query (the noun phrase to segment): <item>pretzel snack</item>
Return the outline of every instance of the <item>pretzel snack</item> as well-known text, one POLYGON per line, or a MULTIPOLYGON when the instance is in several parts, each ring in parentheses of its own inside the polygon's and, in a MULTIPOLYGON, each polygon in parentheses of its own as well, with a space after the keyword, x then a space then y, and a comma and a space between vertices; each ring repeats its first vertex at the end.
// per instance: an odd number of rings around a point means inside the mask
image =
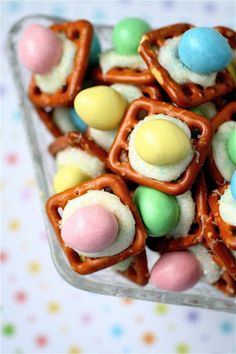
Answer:
POLYGON ((82 20, 74 22, 64 22, 66 23, 52 25, 50 29, 57 33, 62 33, 77 46, 77 50, 74 62, 74 68, 72 73, 68 76, 66 85, 52 94, 41 92, 36 83, 34 76, 32 78, 30 83, 28 95, 30 99, 36 106, 43 107, 58 107, 71 105, 76 95, 81 89, 88 63, 91 43, 92 43, 93 29, 92 25, 87 20, 82 20))
POLYGON ((137 255, 143 250, 145 246, 146 232, 141 220, 140 216, 134 204, 133 203, 128 190, 123 180, 118 176, 111 174, 106 174, 89 181, 84 182, 61 193, 55 195, 48 199, 46 206, 46 211, 59 241, 70 264, 73 270, 81 274, 87 274, 106 268, 123 261, 129 257, 137 255), (61 237, 60 221, 61 217, 59 213, 59 208, 64 209, 68 201, 83 195, 92 190, 103 190, 107 188, 120 198, 121 202, 129 208, 135 220, 136 226, 135 228, 136 232, 133 244, 123 251, 116 255, 103 257, 94 258, 84 257, 81 259, 77 252, 66 246, 61 237))
MULTIPOLYGON (((226 122, 234 119, 234 115, 236 114, 236 102, 231 102, 224 106, 222 110, 218 112, 216 116, 211 120, 212 125, 215 131, 215 133, 220 126, 220 125, 226 122)), ((211 147, 208 155, 207 162, 208 169, 212 177, 216 183, 216 184, 221 185, 225 183, 225 180, 223 176, 222 176, 215 163, 212 152, 212 148, 211 147)))
POLYGON ((141 286, 143 286, 147 284, 149 279, 149 273, 147 265, 147 259, 146 252, 145 250, 141 252, 141 253, 134 257, 134 259, 130 266, 129 266, 127 270, 123 271, 118 272, 133 282, 141 286))
POLYGON ((135 182, 138 184, 159 190, 162 192, 173 195, 177 195, 185 193, 187 190, 191 188, 206 158, 213 134, 213 130, 211 124, 207 119, 192 112, 181 109, 164 102, 156 101, 146 98, 141 98, 133 102, 128 109, 119 129, 114 142, 110 150, 108 158, 108 162, 111 169, 122 176, 135 182), (184 173, 180 177, 178 180, 169 182, 158 181, 141 175, 132 169, 128 159, 128 152, 129 146, 128 137, 135 126, 138 122, 140 111, 145 111, 147 116, 153 114, 157 114, 162 113, 178 119, 182 121, 188 125, 191 131, 195 128, 200 129, 200 135, 197 140, 192 140, 194 146, 196 151, 192 160, 184 173))
MULTIPOLYGON (((181 107, 186 108, 194 107, 211 100, 219 96, 225 95, 233 89, 235 85, 231 75, 227 69, 220 71, 217 75, 215 85, 204 89, 199 85, 193 83, 179 84, 174 80, 172 78, 166 69, 159 63, 157 54, 156 54, 155 49, 159 49, 164 44, 166 40, 179 36, 194 26, 183 23, 178 24, 172 25, 155 30, 144 34, 141 40, 138 51, 146 63, 150 71, 158 82, 171 98, 174 103, 181 107)), ((228 29, 226 30, 221 26, 219 32, 223 32, 227 39, 228 35, 231 42, 236 43, 232 38, 232 30, 228 29)))

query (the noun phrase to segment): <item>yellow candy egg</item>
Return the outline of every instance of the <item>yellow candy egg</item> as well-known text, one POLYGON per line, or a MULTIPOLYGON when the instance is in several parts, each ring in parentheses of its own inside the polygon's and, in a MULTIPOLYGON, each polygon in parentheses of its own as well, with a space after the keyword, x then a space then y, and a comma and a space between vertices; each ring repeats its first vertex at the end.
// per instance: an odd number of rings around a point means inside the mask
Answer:
POLYGON ((76 112, 85 123, 90 127, 101 130, 112 130, 116 129, 123 117, 127 106, 127 102, 125 98, 115 90, 110 87, 106 86, 96 86, 81 91, 77 95, 74 102, 74 107, 76 112))
POLYGON ((145 161, 150 164, 160 166, 169 165, 177 163, 186 157, 191 150, 191 144, 189 139, 183 130, 179 126, 172 122, 162 119, 158 119, 145 122, 138 128, 135 137, 135 148, 139 156, 145 161))
POLYGON ((60 167, 54 177, 53 182, 54 189, 56 193, 59 193, 80 183, 90 178, 87 176, 84 172, 83 173, 79 167, 80 166, 70 165, 65 165, 60 167))

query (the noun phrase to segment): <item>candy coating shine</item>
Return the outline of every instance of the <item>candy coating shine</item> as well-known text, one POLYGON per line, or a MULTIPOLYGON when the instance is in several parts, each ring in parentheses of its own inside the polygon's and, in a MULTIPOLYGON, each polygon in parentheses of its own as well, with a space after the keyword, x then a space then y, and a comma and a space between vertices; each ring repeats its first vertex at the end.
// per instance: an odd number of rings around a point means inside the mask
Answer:
POLYGON ((230 62, 232 58, 232 51, 230 46, 226 38, 217 31, 211 28, 205 27, 200 27, 196 28, 193 28, 187 31, 183 34, 179 43, 178 50, 178 54, 180 58, 184 65, 188 67, 192 71, 201 74, 209 74, 213 72, 217 72, 225 68, 230 62))
POLYGON ((157 120, 145 122, 137 131, 135 139, 135 147, 137 152, 142 159, 148 163, 154 165, 158 165, 160 166, 174 164, 184 159, 191 150, 191 146, 190 142, 188 138, 181 128, 175 124, 169 121, 157 119, 157 120))
POLYGON ((74 103, 74 107, 76 112, 87 125, 95 129, 104 130, 114 130, 119 124, 125 112, 127 106, 127 102, 124 97, 115 90, 110 87, 106 86, 96 86, 84 90, 77 94, 74 103))

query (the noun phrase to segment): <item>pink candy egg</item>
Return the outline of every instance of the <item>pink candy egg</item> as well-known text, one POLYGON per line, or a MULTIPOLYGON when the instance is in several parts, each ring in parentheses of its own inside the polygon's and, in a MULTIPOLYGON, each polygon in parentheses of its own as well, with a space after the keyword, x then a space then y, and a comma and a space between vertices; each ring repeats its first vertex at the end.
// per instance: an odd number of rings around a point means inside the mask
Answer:
POLYGON ((66 221, 62 228, 61 233, 62 238, 67 245, 75 250, 87 252, 89 253, 102 251, 109 246, 114 242, 117 236, 118 232, 118 223, 114 215, 107 209, 101 206, 97 205, 92 205, 90 206, 82 207, 66 221))
POLYGON ((150 280, 156 287, 164 290, 175 291, 183 291, 188 289, 194 286, 199 280, 202 274, 202 272, 200 264, 196 258, 191 252, 187 251, 180 251, 178 252, 171 252, 163 254, 159 260, 155 264, 151 272, 151 276, 150 280))
POLYGON ((33 24, 27 27, 20 40, 18 50, 19 57, 24 66, 34 73, 44 74, 50 71, 54 66, 58 64, 62 55, 62 44, 60 39, 53 31, 48 28, 35 24, 33 24))

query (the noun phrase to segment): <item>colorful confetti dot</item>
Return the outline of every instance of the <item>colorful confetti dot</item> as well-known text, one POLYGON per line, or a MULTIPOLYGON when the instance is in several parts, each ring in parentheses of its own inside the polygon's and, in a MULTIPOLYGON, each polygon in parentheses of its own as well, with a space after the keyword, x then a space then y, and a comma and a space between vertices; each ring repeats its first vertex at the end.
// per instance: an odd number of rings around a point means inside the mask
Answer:
POLYGON ((121 299, 123 300, 121 300, 123 304, 129 305, 134 303, 135 302, 134 299, 127 297, 123 298, 121 299))
POLYGON ((68 351, 68 354, 80 354, 81 352, 80 348, 76 346, 71 346, 68 351))
POLYGON ((3 335, 7 336, 11 336, 15 334, 16 330, 14 325, 10 323, 7 323, 3 325, 2 330, 3 335))
POLYGON ((227 334, 233 331, 234 329, 233 323, 226 321, 225 321, 220 324, 220 328, 222 333, 227 334))
POLYGON ((48 342, 48 338, 47 337, 43 335, 40 335, 36 337, 35 341, 37 345, 37 346, 42 347, 43 347, 47 346, 48 342))
POLYGON ((121 337, 123 334, 123 328, 119 325, 113 325, 111 328, 111 332, 112 336, 117 337, 121 337))
POLYGON ((33 261, 29 263, 28 266, 28 270, 32 273, 36 273, 40 272, 41 268, 41 264, 40 263, 36 261, 33 261))
POLYGON ((25 292, 23 291, 20 291, 16 292, 15 296, 15 300, 19 303, 25 303, 27 299, 27 296, 25 292))
POLYGON ((21 222, 17 219, 12 219, 8 224, 8 229, 9 227, 10 231, 15 232, 19 230, 20 230, 21 226, 21 222))
POLYGON ((199 318, 199 315, 197 311, 192 310, 188 312, 187 317, 188 321, 193 322, 197 322, 199 318))
POLYGON ((60 311, 60 307, 59 303, 55 302, 49 302, 47 306, 47 309, 50 314, 56 314, 60 311))
POLYGON ((0 251, 0 262, 3 263, 7 262, 9 257, 7 253, 4 251, 0 251))
POLYGON ((181 354, 188 354, 189 352, 189 346, 185 343, 179 343, 176 348, 176 353, 181 354))
POLYGON ((82 313, 81 320, 82 322, 86 324, 88 324, 92 322, 92 318, 91 314, 87 313, 83 314, 82 313))
POLYGON ((11 166, 15 165, 18 161, 18 155, 16 153, 10 152, 11 153, 7 153, 5 156, 5 161, 7 165, 11 166))
POLYGON ((142 341, 147 345, 151 345, 155 343, 156 341, 156 337, 154 333, 150 332, 145 332, 147 333, 144 333, 142 337, 142 341))
POLYGON ((168 305, 162 304, 156 304, 154 308, 155 313, 159 315, 165 315, 168 311, 169 310, 168 305))

